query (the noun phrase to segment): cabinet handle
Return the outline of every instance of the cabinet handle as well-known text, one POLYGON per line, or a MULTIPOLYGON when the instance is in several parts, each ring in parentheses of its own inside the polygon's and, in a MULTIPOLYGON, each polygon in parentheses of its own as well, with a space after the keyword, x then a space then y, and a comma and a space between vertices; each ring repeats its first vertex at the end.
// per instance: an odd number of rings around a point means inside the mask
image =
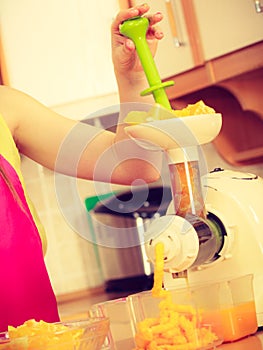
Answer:
POLYGON ((182 43, 179 39, 177 28, 177 24, 175 19, 174 12, 171 0, 165 0, 167 13, 172 35, 175 47, 179 47, 183 44, 182 43))
POLYGON ((262 13, 263 11, 263 5, 262 5, 260 0, 254 0, 255 5, 255 9, 257 13, 262 13))

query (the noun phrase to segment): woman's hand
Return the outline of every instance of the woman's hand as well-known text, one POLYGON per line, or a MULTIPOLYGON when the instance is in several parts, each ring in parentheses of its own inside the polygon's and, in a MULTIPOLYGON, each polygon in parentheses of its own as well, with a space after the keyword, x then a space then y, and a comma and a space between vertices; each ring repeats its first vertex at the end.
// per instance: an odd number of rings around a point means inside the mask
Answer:
MULTIPOLYGON (((129 81, 135 81, 145 74, 144 73, 138 57, 136 51, 134 43, 129 39, 120 34, 119 27, 122 22, 133 17, 145 15, 150 9, 147 4, 144 4, 133 7, 129 9, 120 11, 112 24, 112 57, 117 81, 120 77, 123 79, 129 79, 129 81)), ((157 46, 157 41, 163 37, 163 32, 155 25, 163 19, 162 13, 158 12, 147 17, 149 20, 149 28, 146 37, 153 56, 155 54, 157 46)))
MULTIPOLYGON (((132 72, 137 72, 142 70, 140 62, 136 53, 134 43, 129 39, 120 34, 119 27, 122 22, 132 17, 145 15, 150 9, 147 4, 143 4, 129 9, 120 11, 112 24, 112 55, 115 71, 121 74, 126 74, 132 72)), ((148 17, 150 25, 146 36, 148 43, 153 55, 155 54, 157 44, 157 40, 162 39, 163 34, 156 24, 161 21, 163 17, 161 13, 157 11, 157 13, 148 17)))

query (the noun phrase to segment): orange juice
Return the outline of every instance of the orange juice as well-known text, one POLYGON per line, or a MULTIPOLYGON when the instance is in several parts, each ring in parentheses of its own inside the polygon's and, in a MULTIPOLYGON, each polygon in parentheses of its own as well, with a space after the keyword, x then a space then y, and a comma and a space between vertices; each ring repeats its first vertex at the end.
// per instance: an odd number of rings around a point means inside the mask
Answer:
POLYGON ((222 323, 223 327, 224 341, 229 342, 234 341, 256 332, 258 327, 257 323, 255 305, 253 301, 248 302, 237 305, 221 310, 222 323))
POLYGON ((257 322, 256 314, 255 305, 254 301, 246 302, 232 306, 227 307, 220 310, 204 312, 203 322, 205 323, 212 324, 212 330, 223 338, 224 342, 231 342, 243 338, 256 332, 258 327, 257 322))

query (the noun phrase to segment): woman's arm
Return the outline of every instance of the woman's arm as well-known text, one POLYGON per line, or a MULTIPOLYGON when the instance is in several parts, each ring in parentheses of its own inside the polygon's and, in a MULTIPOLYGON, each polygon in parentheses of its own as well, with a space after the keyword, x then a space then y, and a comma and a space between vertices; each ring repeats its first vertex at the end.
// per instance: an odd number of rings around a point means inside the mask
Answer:
POLYGON ((59 115, 24 93, 5 86, 0 86, 0 110, 10 129, 19 151, 23 154, 46 167, 68 175, 93 180, 124 184, 130 184, 139 179, 148 182, 156 181, 160 173, 156 167, 154 158, 152 164, 148 163, 145 158, 146 153, 140 149, 130 139, 122 140, 116 142, 116 134, 112 132, 99 129, 84 123, 74 121, 59 115))
MULTIPOLYGON (((139 179, 150 183, 158 179, 159 173, 156 165, 161 155, 148 153, 137 146, 123 131, 124 126, 120 119, 116 134, 111 132, 99 129, 84 123, 77 122, 59 115, 24 93, 5 86, 0 86, 0 112, 5 118, 20 152, 46 167, 62 173, 87 179, 124 184, 130 184, 139 179)), ((133 43, 129 40, 120 35, 118 28, 122 21, 131 17, 144 14, 150 9, 146 4, 119 13, 112 25, 112 53, 114 68, 119 89, 121 103, 141 101, 140 91, 146 87, 146 81, 144 73, 138 59, 133 43)), ((148 37, 154 53, 159 32, 154 30, 152 26, 161 20, 161 14, 150 17, 150 26, 148 37)), ((144 103, 153 103, 152 98, 143 99, 144 103)))

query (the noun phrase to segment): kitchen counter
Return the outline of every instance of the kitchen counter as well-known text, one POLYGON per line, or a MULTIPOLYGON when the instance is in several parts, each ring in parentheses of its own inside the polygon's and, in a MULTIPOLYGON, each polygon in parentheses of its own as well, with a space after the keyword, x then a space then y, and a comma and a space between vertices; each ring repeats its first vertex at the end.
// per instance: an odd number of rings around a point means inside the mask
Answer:
POLYGON ((223 344, 217 349, 224 350, 250 350, 248 349, 255 350, 262 350, 263 348, 263 331, 261 330, 254 335, 252 335, 243 339, 232 343, 223 344))
MULTIPOLYGON (((109 300, 115 299, 127 296, 125 293, 107 293, 101 292, 96 294, 87 296, 87 297, 80 298, 66 302, 59 302, 58 305, 62 322, 70 319, 75 319, 82 318, 87 316, 87 311, 92 305, 109 300)), ((247 349, 256 350, 263 350, 263 329, 261 329, 255 334, 235 342, 223 344, 217 348, 223 350, 249 350, 247 349)), ((131 349, 124 349, 127 350, 133 350, 131 349)))
POLYGON ((64 300, 58 297, 58 304, 59 314, 62 321, 66 321, 80 318, 87 317, 87 312, 91 307, 92 305, 110 300, 116 299, 128 296, 129 293, 121 292, 123 293, 105 293, 102 289, 98 288, 98 289, 95 288, 91 294, 87 293, 88 294, 80 297, 73 297, 69 300, 64 300))

